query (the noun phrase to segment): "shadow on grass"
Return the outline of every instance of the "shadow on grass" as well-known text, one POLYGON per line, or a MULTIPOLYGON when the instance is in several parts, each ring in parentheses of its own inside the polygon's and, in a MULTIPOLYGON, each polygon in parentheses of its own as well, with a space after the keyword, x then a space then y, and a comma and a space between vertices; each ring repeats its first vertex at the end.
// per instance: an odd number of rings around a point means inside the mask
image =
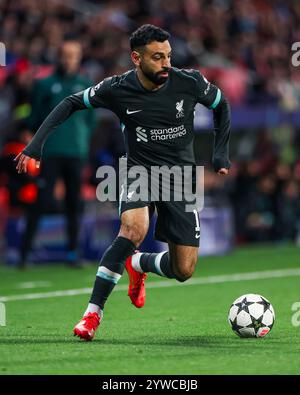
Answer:
POLYGON ((90 342, 83 341, 74 336, 57 338, 56 334, 56 338, 50 337, 37 338, 34 336, 19 337, 10 336, 0 339, 0 345, 14 346, 20 344, 24 345, 49 344, 93 344, 107 346, 144 346, 189 347, 216 348, 221 349, 240 348, 242 345, 246 347, 258 347, 262 344, 267 345, 290 344, 290 340, 273 337, 262 339, 241 339, 237 337, 227 335, 205 336, 186 336, 160 339, 151 337, 147 337, 134 339, 118 338, 97 338, 90 342))
POLYGON ((180 347, 187 348, 193 348, 197 347, 202 348, 212 348, 221 349, 240 348, 242 344, 243 346, 252 348, 264 344, 272 345, 282 343, 290 344, 289 340, 283 342, 282 339, 270 338, 268 340, 264 339, 242 339, 232 336, 221 335, 217 336, 193 336, 172 338, 166 339, 142 338, 129 340, 127 339, 95 339, 94 342, 99 344, 113 346, 113 345, 152 346, 180 347))

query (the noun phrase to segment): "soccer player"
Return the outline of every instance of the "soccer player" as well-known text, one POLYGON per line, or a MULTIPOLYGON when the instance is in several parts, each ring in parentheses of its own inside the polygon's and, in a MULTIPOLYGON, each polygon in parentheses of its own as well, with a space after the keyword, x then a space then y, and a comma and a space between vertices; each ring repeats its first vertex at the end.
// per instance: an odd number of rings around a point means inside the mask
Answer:
MULTIPOLYGON (((227 175, 231 164, 228 157, 230 129, 230 112, 229 105, 219 88, 210 83, 197 70, 181 70, 171 67, 171 47, 169 41, 169 33, 153 25, 143 25, 130 36, 131 58, 136 68, 118 76, 113 76, 105 79, 97 85, 65 98, 47 117, 29 144, 16 158, 18 162, 16 167, 19 172, 26 171, 28 159, 35 158, 39 167, 43 144, 50 132, 76 111, 85 109, 102 107, 113 111, 120 119, 124 136, 129 170, 132 166, 141 165, 149 169, 153 166, 195 166, 193 147, 193 134, 194 106, 199 103, 213 110, 215 134, 213 156, 213 167, 218 174, 227 175)), ((85 340, 91 340, 102 319, 104 306, 110 294, 122 275, 125 266, 129 276, 128 294, 134 306, 141 308, 145 303, 145 280, 148 272, 183 282, 192 277, 198 257, 200 231, 199 220, 197 211, 185 212, 185 201, 158 201, 144 200, 132 201, 128 192, 127 199, 120 199, 120 214, 121 224, 119 234, 102 256, 90 300, 83 317, 74 328, 74 334, 85 340), (149 218, 154 205, 158 214, 155 232, 155 237, 168 243, 168 251, 157 253, 140 253, 136 251, 146 235, 149 227, 149 218)))

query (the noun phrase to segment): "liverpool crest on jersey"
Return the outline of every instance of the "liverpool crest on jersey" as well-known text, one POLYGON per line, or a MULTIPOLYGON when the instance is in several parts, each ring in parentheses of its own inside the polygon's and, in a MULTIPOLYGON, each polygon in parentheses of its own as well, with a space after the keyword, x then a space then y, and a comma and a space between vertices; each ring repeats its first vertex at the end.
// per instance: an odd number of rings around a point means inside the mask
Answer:
POLYGON ((183 98, 182 100, 176 103, 176 109, 177 111, 176 118, 179 118, 184 117, 184 112, 183 108, 184 100, 183 98))

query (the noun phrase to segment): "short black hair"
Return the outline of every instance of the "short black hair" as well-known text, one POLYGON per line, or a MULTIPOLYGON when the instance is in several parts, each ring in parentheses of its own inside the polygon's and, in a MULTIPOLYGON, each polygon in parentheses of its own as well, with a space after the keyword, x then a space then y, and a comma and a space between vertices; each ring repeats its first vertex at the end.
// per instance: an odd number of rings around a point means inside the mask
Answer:
POLYGON ((138 48, 146 45, 154 41, 163 42, 169 39, 170 35, 168 32, 156 26, 149 24, 145 24, 140 27, 131 34, 130 39, 130 43, 131 49, 132 51, 138 48))

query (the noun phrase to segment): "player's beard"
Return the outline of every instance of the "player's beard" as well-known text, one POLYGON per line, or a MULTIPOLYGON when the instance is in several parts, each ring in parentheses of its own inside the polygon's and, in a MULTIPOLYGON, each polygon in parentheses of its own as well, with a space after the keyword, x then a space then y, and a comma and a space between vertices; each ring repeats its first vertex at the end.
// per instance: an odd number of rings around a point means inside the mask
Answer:
POLYGON ((153 71, 147 70, 148 69, 141 64, 143 63, 140 63, 140 68, 143 73, 150 81, 156 85, 161 85, 165 83, 167 81, 168 77, 161 76, 161 73, 164 72, 169 72, 170 69, 166 67, 161 70, 161 71, 154 73, 153 71))

